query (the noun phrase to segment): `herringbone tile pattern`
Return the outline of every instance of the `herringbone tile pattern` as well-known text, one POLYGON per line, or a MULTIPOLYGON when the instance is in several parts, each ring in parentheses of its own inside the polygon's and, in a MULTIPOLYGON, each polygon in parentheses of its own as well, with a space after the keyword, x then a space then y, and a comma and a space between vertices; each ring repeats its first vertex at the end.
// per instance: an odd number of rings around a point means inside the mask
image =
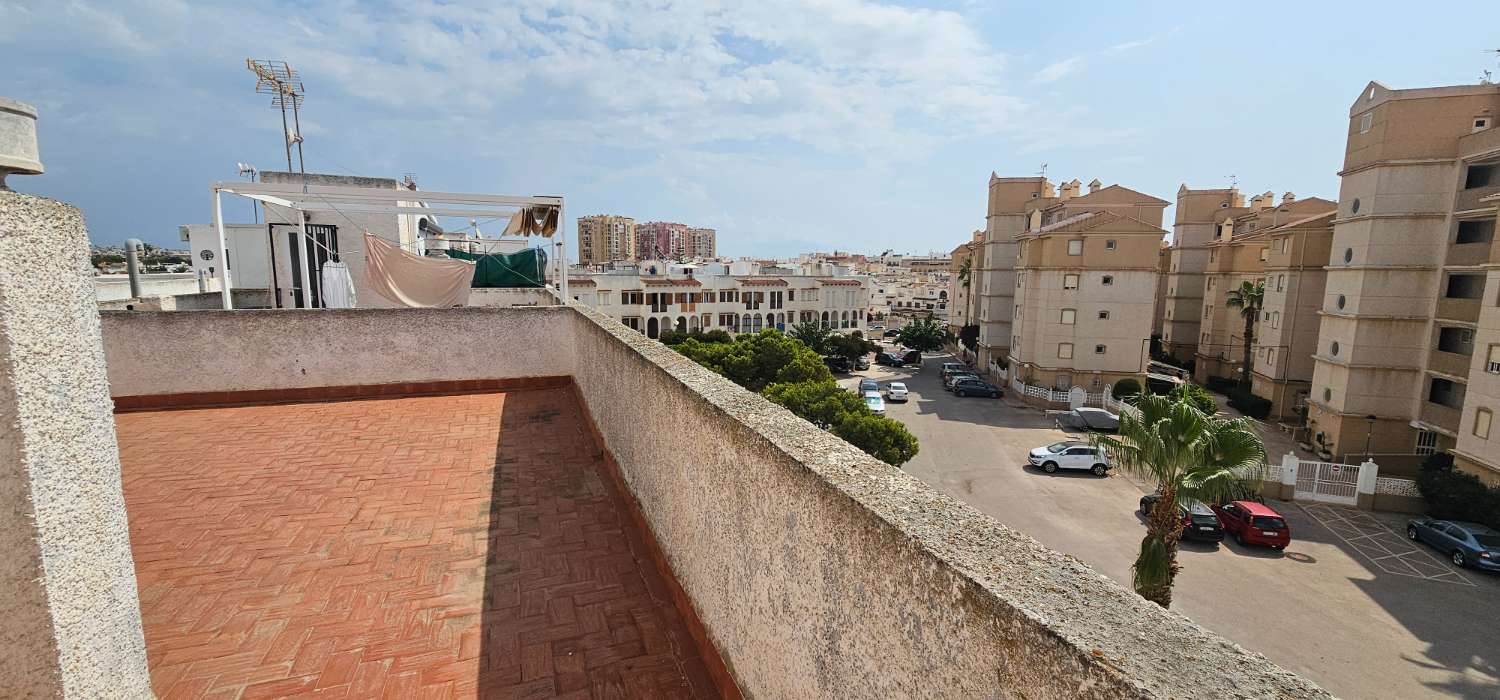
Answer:
POLYGON ((601 459, 586 436, 578 406, 565 391, 521 392, 118 414, 126 496, 153 686, 161 698, 707 697, 715 694, 702 662, 618 499, 600 475, 601 459))

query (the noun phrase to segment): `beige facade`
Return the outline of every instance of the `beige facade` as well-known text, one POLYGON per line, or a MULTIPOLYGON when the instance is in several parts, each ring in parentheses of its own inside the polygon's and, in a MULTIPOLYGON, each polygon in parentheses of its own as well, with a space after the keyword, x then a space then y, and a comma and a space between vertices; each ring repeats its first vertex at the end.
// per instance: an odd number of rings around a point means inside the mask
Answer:
MULTIPOLYGON (((1081 386, 1093 393, 1125 377, 1141 378, 1145 370, 1157 296, 1157 269, 1164 232, 1161 226, 1166 201, 1116 185, 1102 187, 1096 179, 1084 195, 1077 180, 1062 184, 1051 197, 1052 184, 1041 179, 1038 197, 1022 199, 1018 217, 1023 227, 1014 238, 1017 252, 1010 274, 1014 296, 1010 316, 1009 368, 1012 375, 1027 383, 1059 389, 1081 386)), ((1003 275, 991 273, 991 290, 1003 275)))
POLYGON ((1204 299, 1204 273, 1208 264, 1208 247, 1217 237, 1216 219, 1225 211, 1243 211, 1244 199, 1236 188, 1192 190, 1184 183, 1178 190, 1174 219, 1173 237, 1168 264, 1167 288, 1163 303, 1161 330, 1163 350, 1182 364, 1194 358, 1198 348, 1204 299))
POLYGON ((635 221, 629 217, 613 215, 592 215, 578 218, 578 233, 579 265, 601 265, 608 262, 634 260, 637 248, 635 221))
MULTIPOLYGON (((1277 205, 1274 192, 1253 196, 1246 208, 1222 208, 1215 217, 1216 238, 1205 246, 1208 258, 1203 274, 1203 295, 1199 321, 1199 333, 1193 377, 1202 384, 1209 377, 1238 378, 1244 362, 1245 319, 1240 309, 1228 307, 1227 294, 1244 283, 1266 282, 1266 267, 1274 244, 1272 232, 1284 225, 1318 214, 1327 213, 1335 208, 1335 203, 1319 198, 1298 200, 1288 191, 1277 205)), ((1251 337, 1254 346, 1256 335, 1266 326, 1271 325, 1271 316, 1263 309, 1264 318, 1257 318, 1251 337)), ((1277 316, 1275 322, 1283 325, 1284 320, 1277 316)), ((1267 286, 1273 289, 1275 276, 1267 286)), ((1252 346, 1252 357, 1258 352, 1252 346)))
POLYGON ((717 257, 716 242, 716 230, 708 228, 689 228, 687 239, 687 258, 692 259, 711 259, 717 257))
POLYGON ((1367 440, 1373 453, 1425 453, 1452 448, 1460 467, 1494 483, 1500 473, 1500 448, 1486 421, 1500 406, 1500 362, 1491 362, 1491 344, 1500 344, 1496 330, 1497 268, 1500 257, 1494 243, 1497 195, 1500 191, 1500 131, 1493 128, 1500 109, 1500 86, 1476 85, 1397 90, 1370 82, 1351 106, 1338 212, 1334 223, 1309 410, 1311 434, 1324 451, 1339 456, 1364 453, 1367 440))
POLYGON ((955 335, 965 326, 977 323, 978 282, 983 265, 984 231, 975 231, 970 241, 960 245, 951 252, 949 270, 948 309, 948 324, 955 335), (967 280, 960 278, 960 274, 966 263, 970 270, 967 280))
POLYGON ((1026 228, 1028 206, 1032 200, 1055 201, 1057 194, 1052 183, 1043 177, 1003 178, 992 172, 988 187, 987 212, 982 257, 983 266, 977 269, 977 317, 980 330, 977 361, 980 366, 993 369, 1007 363, 1011 348, 1012 326, 1016 293, 1016 262, 1019 240, 1026 228))
POLYGON ((1299 415, 1298 407, 1306 404, 1314 368, 1313 356, 1318 344, 1319 314, 1326 282, 1326 265, 1332 239, 1332 224, 1336 211, 1334 203, 1325 203, 1329 210, 1280 225, 1267 232, 1268 256, 1265 262, 1265 291, 1261 317, 1256 329, 1252 369, 1252 391, 1258 396, 1272 400, 1272 419, 1292 419, 1299 415))

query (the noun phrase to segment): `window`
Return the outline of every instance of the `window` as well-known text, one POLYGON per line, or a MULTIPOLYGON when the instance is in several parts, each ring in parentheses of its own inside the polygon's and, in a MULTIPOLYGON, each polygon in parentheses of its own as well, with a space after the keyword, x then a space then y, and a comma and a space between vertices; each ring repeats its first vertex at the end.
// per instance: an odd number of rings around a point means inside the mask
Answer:
POLYGON ((1213 305, 1204 305, 1204 319, 1207 319, 1212 315, 1213 305))
POLYGON ((1274 348, 1266 348, 1266 360, 1267 364, 1274 365, 1274 348))
POLYGON ((1261 247, 1259 253, 1259 259, 1263 262, 1268 259, 1268 253, 1269 249, 1266 247, 1261 247))
POLYGON ((1079 276, 1076 274, 1067 274, 1064 276, 1063 289, 1078 289, 1079 283, 1079 276))
POLYGON ((1287 251, 1288 239, 1286 238, 1279 238, 1278 241, 1278 253, 1284 253, 1287 251))
POLYGON ((1104 275, 1102 278, 1102 285, 1107 286, 1112 286, 1114 279, 1112 275, 1104 275))
MULTIPOLYGON (((1098 318, 1101 320, 1108 320, 1110 316, 1110 312, 1107 310, 1102 310, 1098 312, 1098 318)), ((1170 312, 1170 309, 1167 310, 1170 312)))
POLYGON ((1061 309, 1060 322, 1065 325, 1073 325, 1076 321, 1076 309, 1061 309))
POLYGON ((1488 347, 1485 371, 1489 373, 1495 373, 1500 374, 1500 344, 1492 344, 1488 347))
POLYGON ((1373 114, 1372 112, 1367 112, 1361 116, 1359 126, 1359 134, 1367 133, 1372 128, 1373 114))
POLYGON ((1330 346, 1330 351, 1333 356, 1339 355, 1340 345, 1337 341, 1333 341, 1330 346))
POLYGON ((1491 185, 1493 177, 1494 166, 1490 165, 1471 165, 1468 169, 1465 180, 1465 189, 1472 189, 1476 188, 1487 187, 1491 185))
POLYGON ((1438 344, 1438 350, 1446 352, 1472 356, 1474 331, 1466 328, 1446 327, 1440 329, 1438 344))
POLYGON ((1058 350, 1057 354, 1058 358, 1067 359, 1071 359, 1073 356, 1073 343, 1060 343, 1058 346, 1058 350))
POLYGON ((1285 287, 1285 274, 1281 274, 1277 275, 1276 282, 1276 291, 1284 291, 1285 287))
POLYGON ((1325 403, 1331 401, 1331 389, 1325 388, 1322 393, 1323 400, 1325 403))
POLYGON ((1455 244, 1480 243, 1492 241, 1495 223, 1493 219, 1486 220, 1464 221, 1459 222, 1455 244))
POLYGON ((1436 453, 1437 437, 1437 433, 1430 431, 1418 431, 1414 453, 1418 455, 1430 455, 1436 453))
POLYGON ((1273 328, 1280 328, 1280 311, 1276 311, 1271 313, 1271 324, 1273 328))
POLYGON ((795 301, 795 291, 797 291, 793 289, 787 291, 787 301, 795 301))
POLYGON ((1083 241, 1080 239, 1076 239, 1067 241, 1067 254, 1070 256, 1080 256, 1083 252, 1083 241))
POLYGON ((1095 354, 1105 354, 1107 349, 1106 346, 1107 345, 1100 344, 1096 345, 1094 350, 1095 354))
POLYGON ((1480 408, 1476 410, 1473 430, 1473 434, 1482 439, 1488 439, 1493 415, 1491 410, 1487 408, 1480 408))
POLYGON ((1351 214, 1357 214, 1359 211, 1361 202, 1359 198, 1354 198, 1351 203, 1351 214))
POLYGON ((1345 295, 1339 294, 1336 300, 1337 309, 1341 310, 1345 308, 1346 304, 1346 299, 1345 295))
POLYGON ((1116 240, 1106 240, 1105 245, 1105 250, 1114 250, 1117 248, 1117 244, 1116 240))
POLYGON ((1482 296, 1484 285, 1484 276, 1475 274, 1450 274, 1446 287, 1445 297, 1457 299, 1476 299, 1482 296))
POLYGON ((1437 404, 1457 409, 1462 407, 1465 391, 1463 387, 1449 380, 1433 376, 1430 383, 1428 401, 1437 404))
POLYGON ((1343 254, 1343 262, 1347 264, 1352 262, 1353 253, 1351 248, 1346 248, 1343 254))
POLYGON ((1489 117, 1476 117, 1473 121, 1472 132, 1478 132, 1487 129, 1489 125, 1489 117))

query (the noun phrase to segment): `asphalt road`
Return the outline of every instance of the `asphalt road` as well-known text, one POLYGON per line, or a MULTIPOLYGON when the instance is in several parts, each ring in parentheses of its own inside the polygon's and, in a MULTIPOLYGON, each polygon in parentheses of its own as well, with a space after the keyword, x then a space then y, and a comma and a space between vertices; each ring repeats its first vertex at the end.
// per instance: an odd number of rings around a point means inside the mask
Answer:
MULTIPOLYGON (((1404 517, 1334 507, 1272 502, 1292 526, 1293 542, 1284 553, 1227 542, 1223 545, 1183 544, 1172 609, 1346 698, 1500 697, 1500 575, 1456 570, 1431 549, 1410 546, 1402 536, 1404 517)), ((941 389, 939 367, 949 356, 930 356, 922 370, 875 368, 841 379, 851 389, 861 377, 905 382, 912 393, 909 403, 888 405, 888 415, 905 423, 920 441, 920 454, 903 468, 937 489, 968 502, 1003 523, 1076 557, 1129 588, 1131 566, 1145 528, 1136 508, 1140 496, 1153 489, 1139 479, 1116 472, 1103 480, 1085 472, 1048 474, 1024 466, 1028 449, 1073 436, 1055 428, 1042 412, 1002 399, 958 398, 941 389)))

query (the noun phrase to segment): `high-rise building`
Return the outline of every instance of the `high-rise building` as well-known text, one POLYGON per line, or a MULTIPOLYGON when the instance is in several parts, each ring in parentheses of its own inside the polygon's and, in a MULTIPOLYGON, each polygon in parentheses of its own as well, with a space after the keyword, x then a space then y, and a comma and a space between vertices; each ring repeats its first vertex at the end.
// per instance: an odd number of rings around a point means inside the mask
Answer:
POLYGON ((1333 228, 1308 416, 1310 435, 1321 451, 1346 459, 1368 452, 1418 454, 1450 449, 1459 468, 1500 484, 1500 431, 1492 428, 1494 412, 1500 409, 1500 308, 1495 305, 1500 284, 1500 251, 1494 233, 1500 198, 1500 130, 1493 128, 1500 113, 1500 86, 1489 84, 1395 90, 1374 81, 1361 90, 1350 111, 1338 209, 1333 228))
POLYGON ((653 221, 636 225, 637 260, 666 260, 689 259, 688 250, 690 235, 688 226, 680 223, 653 221))
POLYGON ((1171 244, 1166 294, 1163 303, 1162 328, 1162 350, 1183 365, 1194 358, 1201 336, 1200 328, 1204 301, 1204 274, 1209 258, 1208 246, 1217 236, 1216 220, 1226 213, 1244 212, 1244 198, 1236 188, 1192 190, 1184 183, 1178 190, 1174 218, 1173 239, 1171 244))
MULTIPOLYGON (((1124 377, 1144 378, 1156 299, 1158 258, 1165 232, 1161 227, 1166 201, 1117 185, 1103 187, 1097 179, 1090 183, 1088 194, 1080 193, 1081 183, 1075 179, 1060 186, 1054 195, 1053 185, 1043 178, 991 179, 990 225, 985 244, 1001 251, 995 258, 986 250, 988 304, 982 308, 981 329, 1009 326, 1011 335, 1008 341, 1009 375, 1029 384, 1065 390, 1077 385, 1096 392, 1124 377), (1013 304, 998 324, 993 319, 997 300, 1010 296, 1013 304), (1004 255, 1004 246, 1013 246, 1015 254, 1004 255)), ((991 334, 989 351, 1000 346, 991 334)))
POLYGON ((636 259, 637 248, 636 239, 636 224, 631 217, 613 215, 595 215, 578 218, 578 231, 579 261, 581 265, 599 265, 609 262, 636 259))
POLYGON ((717 257, 716 240, 716 230, 709 228, 688 228, 686 257, 690 259, 711 259, 717 257))

